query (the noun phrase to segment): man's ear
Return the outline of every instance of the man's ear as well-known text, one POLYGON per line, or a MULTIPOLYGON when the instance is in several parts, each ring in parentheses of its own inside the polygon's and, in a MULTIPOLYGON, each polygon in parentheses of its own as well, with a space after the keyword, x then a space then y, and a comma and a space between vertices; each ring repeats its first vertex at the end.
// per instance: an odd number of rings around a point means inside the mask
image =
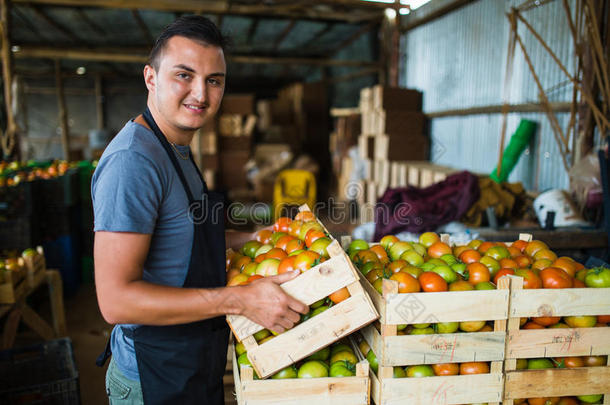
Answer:
POLYGON ((148 63, 144 68, 143 73, 146 86, 149 92, 154 93, 156 88, 156 72, 154 68, 150 65, 148 63))

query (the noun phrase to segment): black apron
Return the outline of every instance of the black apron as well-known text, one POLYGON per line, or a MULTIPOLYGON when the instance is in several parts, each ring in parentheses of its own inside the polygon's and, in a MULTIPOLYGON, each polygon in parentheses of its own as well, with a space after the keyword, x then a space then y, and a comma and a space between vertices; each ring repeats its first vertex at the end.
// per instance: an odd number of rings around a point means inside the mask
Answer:
MULTIPOLYGON (((224 316, 187 324, 164 326, 141 325, 133 329, 123 328, 123 334, 133 339, 143 395, 144 404, 224 404, 223 377, 226 365, 229 329, 224 316)), ((192 194, 180 165, 169 143, 155 122, 148 108, 142 115, 153 132, 166 151, 178 175, 188 197, 190 206, 189 215, 194 225, 194 234, 189 267, 183 288, 207 288, 224 287, 226 283, 224 217, 223 199, 219 194, 209 191, 194 161, 190 159, 203 183, 204 195, 201 200, 196 200, 192 194)), ((110 354, 108 345, 98 360, 102 365, 110 354)))

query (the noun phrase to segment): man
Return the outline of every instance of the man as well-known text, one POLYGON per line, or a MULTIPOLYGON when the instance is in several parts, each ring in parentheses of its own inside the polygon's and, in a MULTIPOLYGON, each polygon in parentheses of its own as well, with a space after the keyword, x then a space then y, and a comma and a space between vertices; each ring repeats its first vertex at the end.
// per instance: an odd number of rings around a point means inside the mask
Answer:
MULTIPOLYGON (((278 285, 293 278, 298 274, 287 274, 259 280, 247 286, 227 287, 224 267, 225 237, 223 218, 217 196, 209 191, 193 161, 188 147, 195 131, 213 118, 221 103, 226 77, 224 53, 225 40, 214 24, 204 17, 190 16, 180 18, 166 28, 157 40, 144 71, 144 77, 148 92, 146 111, 125 125, 105 150, 92 179, 92 190, 95 218, 95 277, 99 307, 106 321, 115 324, 108 347, 97 362, 103 365, 111 350, 113 355, 106 376, 106 389, 110 403, 183 404, 199 403, 223 404, 222 376, 224 372, 229 331, 223 316, 227 314, 240 314, 274 331, 281 332, 293 326, 309 308, 284 293, 278 285)), ((226 233, 226 246, 235 247, 252 238, 250 234, 226 233)))

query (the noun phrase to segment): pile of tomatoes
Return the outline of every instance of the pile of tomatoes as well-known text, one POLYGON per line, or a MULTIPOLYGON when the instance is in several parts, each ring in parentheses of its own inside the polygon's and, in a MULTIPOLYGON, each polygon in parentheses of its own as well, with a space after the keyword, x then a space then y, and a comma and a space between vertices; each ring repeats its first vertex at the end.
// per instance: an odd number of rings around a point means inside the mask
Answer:
MULTIPOLYGON (((336 377, 348 377, 356 375, 356 364, 358 360, 352 348, 347 339, 343 339, 318 351, 302 360, 283 369, 274 374, 269 378, 274 379, 309 378, 336 377)), ((239 343, 235 345, 236 354, 238 357, 237 362, 239 366, 253 367, 247 357, 247 352, 243 344, 239 343)), ((269 331, 263 330, 254 335, 259 344, 274 337, 269 331)), ((259 379, 255 371, 254 378, 259 379)))
MULTIPOLYGON (((333 241, 311 211, 302 211, 297 214, 293 221, 286 217, 281 217, 273 224, 272 229, 263 229, 256 234, 256 239, 246 242, 238 252, 227 255, 226 263, 228 286, 246 285, 264 277, 295 271, 305 272, 329 258, 327 247, 333 241)), ((347 287, 343 287, 329 296, 310 305, 310 312, 301 317, 301 323, 350 297, 347 287)))

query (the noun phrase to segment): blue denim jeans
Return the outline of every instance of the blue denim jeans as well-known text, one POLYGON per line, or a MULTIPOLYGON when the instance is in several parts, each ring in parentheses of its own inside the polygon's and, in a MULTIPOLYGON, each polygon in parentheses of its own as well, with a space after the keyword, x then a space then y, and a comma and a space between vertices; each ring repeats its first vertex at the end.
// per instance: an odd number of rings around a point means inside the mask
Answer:
POLYGON ((140 381, 136 381, 126 378, 121 372, 116 365, 112 357, 106 374, 105 386, 110 405, 143 405, 143 396, 140 381))

